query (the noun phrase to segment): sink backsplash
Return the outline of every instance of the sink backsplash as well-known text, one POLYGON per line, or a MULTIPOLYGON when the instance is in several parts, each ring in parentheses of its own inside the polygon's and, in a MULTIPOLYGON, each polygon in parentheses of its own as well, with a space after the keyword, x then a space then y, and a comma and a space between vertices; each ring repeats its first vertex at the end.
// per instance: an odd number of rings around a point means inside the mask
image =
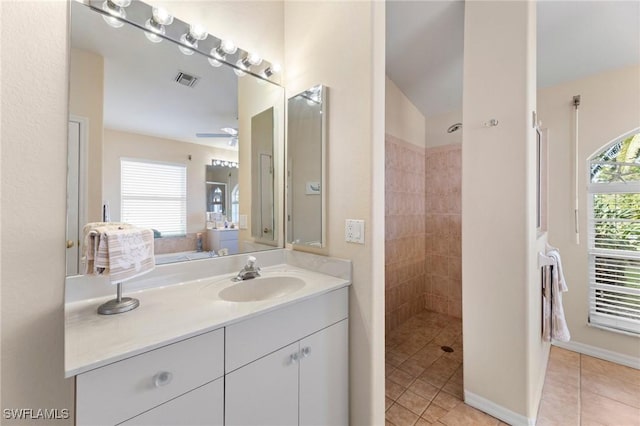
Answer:
MULTIPOLYGON (((154 270, 140 277, 124 283, 124 291, 125 295, 148 288, 167 286, 208 277, 233 273, 237 272, 245 265, 248 255, 241 255, 225 256, 208 259, 162 265, 157 265, 154 270)), ((286 264, 297 267, 351 281, 352 266, 351 261, 285 249, 278 249, 250 254, 257 259, 256 263, 260 268, 282 264, 286 264)), ((65 291, 65 304, 94 298, 111 297, 115 294, 115 285, 110 284, 107 277, 78 275, 66 278, 65 291)))

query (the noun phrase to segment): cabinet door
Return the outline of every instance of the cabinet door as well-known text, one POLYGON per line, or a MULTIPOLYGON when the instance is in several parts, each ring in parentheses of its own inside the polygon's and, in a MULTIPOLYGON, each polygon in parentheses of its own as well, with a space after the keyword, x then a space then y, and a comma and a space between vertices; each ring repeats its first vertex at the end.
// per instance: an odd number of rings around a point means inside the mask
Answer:
POLYGON ((348 426, 348 320, 343 320, 300 341, 300 425, 315 425, 348 426))
POLYGON ((225 425, 230 426, 285 426, 298 424, 298 355, 299 347, 297 342, 244 366, 226 375, 225 390, 225 425))
POLYGON ((220 378, 172 400, 131 419, 121 424, 125 426, 173 426, 177 425, 190 426, 223 426, 224 386, 224 379, 220 378))

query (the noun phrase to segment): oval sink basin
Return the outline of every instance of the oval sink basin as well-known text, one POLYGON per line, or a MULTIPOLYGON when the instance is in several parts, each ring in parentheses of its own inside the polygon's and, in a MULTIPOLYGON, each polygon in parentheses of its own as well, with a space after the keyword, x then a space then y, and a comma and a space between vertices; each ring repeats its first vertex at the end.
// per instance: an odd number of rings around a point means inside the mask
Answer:
POLYGON ((221 290, 218 295, 223 300, 234 302, 247 302, 260 301, 282 297, 298 290, 304 287, 305 283, 301 278, 285 276, 283 277, 262 277, 240 282, 221 290))

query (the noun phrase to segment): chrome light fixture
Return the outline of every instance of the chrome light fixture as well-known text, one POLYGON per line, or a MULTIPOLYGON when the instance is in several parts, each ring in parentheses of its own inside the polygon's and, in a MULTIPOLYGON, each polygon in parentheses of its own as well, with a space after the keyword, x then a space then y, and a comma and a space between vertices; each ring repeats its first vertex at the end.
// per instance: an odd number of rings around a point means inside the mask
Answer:
POLYGON ((273 75, 281 72, 281 66, 276 63, 271 65, 266 68, 261 72, 261 76, 266 79, 270 78, 273 75))
POLYGON ((258 83, 262 84, 268 81, 278 84, 281 79, 282 70, 280 66, 262 59, 259 55, 239 47, 229 39, 224 39, 209 35, 205 27, 201 25, 189 24, 171 15, 165 8, 148 5, 144 1, 122 0, 75 0, 100 13, 106 23, 115 28, 121 28, 125 23, 129 23, 143 30, 146 38, 153 43, 159 43, 166 39, 177 44, 180 51, 186 55, 193 55, 196 51, 203 54, 213 67, 219 67, 223 64, 230 66, 236 75, 242 77, 248 73, 258 77, 258 83))
POLYGON ((131 0, 106 0, 102 5, 102 9, 109 15, 102 15, 103 18, 106 23, 114 28, 119 28, 123 26, 124 22, 117 18, 125 19, 126 15, 125 8, 131 4, 131 0))
POLYGON ((224 167, 239 168, 239 163, 234 161, 221 160, 217 159, 212 159, 211 164, 213 166, 224 167))
POLYGON ((243 58, 239 59, 236 63, 237 68, 234 68, 234 72, 237 76, 241 77, 247 74, 244 72, 249 70, 251 66, 259 66, 262 62, 262 58, 258 55, 254 53, 249 53, 243 58))
POLYGON ((165 9, 158 7, 152 7, 152 17, 146 21, 145 28, 149 31, 145 31, 144 33, 148 40, 154 43, 160 43, 163 39, 160 35, 165 35, 165 26, 170 25, 173 21, 173 16, 168 13, 165 9))
POLYGON ((224 61, 227 55, 231 55, 235 53, 238 49, 236 45, 230 40, 222 40, 219 46, 211 50, 210 54, 215 58, 208 58, 209 63, 214 67, 219 67, 223 64, 219 61, 224 61))
POLYGON ((188 55, 192 55, 194 51, 198 46, 198 42, 207 38, 208 34, 206 30, 203 26, 197 25, 189 25, 189 31, 181 36, 180 42, 190 47, 179 45, 179 49, 183 54, 188 55))

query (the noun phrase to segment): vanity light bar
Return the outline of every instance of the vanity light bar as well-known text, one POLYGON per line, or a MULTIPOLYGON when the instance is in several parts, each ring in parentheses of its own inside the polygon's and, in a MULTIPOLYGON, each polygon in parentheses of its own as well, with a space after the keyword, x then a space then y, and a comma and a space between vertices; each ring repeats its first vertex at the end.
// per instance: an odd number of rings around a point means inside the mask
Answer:
POLYGON ((161 8, 153 7, 141 1, 121 0, 74 0, 101 14, 108 24, 115 27, 120 27, 126 22, 144 31, 145 35, 150 41, 157 43, 163 40, 168 40, 177 44, 180 51, 186 55, 192 55, 195 50, 207 58, 212 66, 217 67, 223 63, 231 67, 238 76, 249 74, 259 78, 280 85, 281 77, 281 70, 279 65, 271 63, 261 58, 258 54, 244 50, 238 47, 230 40, 216 37, 209 33, 203 26, 195 24, 189 24, 174 17, 167 11, 161 8))
POLYGON ((224 160, 214 159, 211 162, 212 166, 224 167, 239 168, 239 163, 237 162, 224 160))

